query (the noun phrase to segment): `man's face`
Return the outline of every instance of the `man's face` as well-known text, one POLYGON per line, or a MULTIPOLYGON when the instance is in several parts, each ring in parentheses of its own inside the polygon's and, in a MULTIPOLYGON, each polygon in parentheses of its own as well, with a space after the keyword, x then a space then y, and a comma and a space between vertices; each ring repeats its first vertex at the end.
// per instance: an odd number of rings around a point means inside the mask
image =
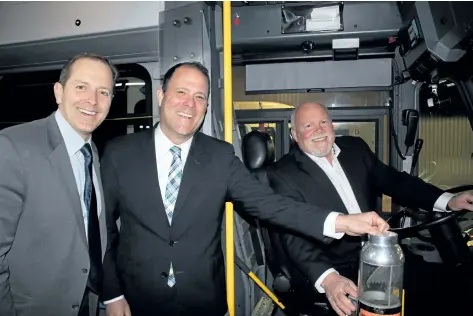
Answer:
POLYGON ((160 88, 158 91, 158 100, 160 108, 160 124, 161 128, 166 135, 173 143, 178 144, 182 143, 191 138, 201 125, 204 119, 207 108, 208 85, 206 76, 195 68, 184 66, 180 66, 174 73, 169 82, 165 94, 160 88))
POLYGON ((301 106, 296 113, 293 131, 293 135, 299 146, 303 151, 318 157, 325 157, 330 155, 335 139, 335 134, 333 128, 333 126, 328 114, 323 107, 316 103, 309 103, 301 106))
POLYGON ((108 66, 102 62, 87 58, 83 58, 74 62, 70 70, 70 76, 63 87, 60 83, 56 83, 54 87, 54 94, 61 113, 71 126, 86 140, 89 138, 92 133, 104 120, 108 114, 112 100, 113 84, 112 72, 108 66))

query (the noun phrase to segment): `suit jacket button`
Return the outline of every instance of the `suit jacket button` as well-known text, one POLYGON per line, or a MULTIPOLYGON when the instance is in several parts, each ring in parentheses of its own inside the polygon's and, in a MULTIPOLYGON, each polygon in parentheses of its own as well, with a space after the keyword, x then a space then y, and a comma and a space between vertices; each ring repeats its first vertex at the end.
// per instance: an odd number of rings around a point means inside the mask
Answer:
POLYGON ((73 311, 74 310, 78 310, 79 309, 79 305, 76 304, 72 306, 73 311))
POLYGON ((87 274, 88 273, 88 269, 81 269, 81 270, 83 274, 87 274))
POLYGON ((168 278, 168 274, 166 272, 162 272, 161 274, 162 278, 168 278))
POLYGON ((171 247, 175 245, 174 244, 177 242, 171 240, 169 243, 169 247, 170 245, 171 247))

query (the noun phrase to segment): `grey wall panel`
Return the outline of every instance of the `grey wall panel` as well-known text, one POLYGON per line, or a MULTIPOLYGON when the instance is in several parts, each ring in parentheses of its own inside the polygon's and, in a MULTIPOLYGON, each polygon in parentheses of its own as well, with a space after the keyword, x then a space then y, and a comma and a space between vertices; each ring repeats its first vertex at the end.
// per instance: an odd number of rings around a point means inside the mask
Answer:
MULTIPOLYGON (((218 54, 215 49, 214 28, 215 21, 214 14, 211 10, 205 9, 203 10, 204 16, 202 27, 202 63, 207 66, 209 70, 209 74, 212 86, 212 82, 219 80, 213 75, 218 72, 212 72, 213 65, 217 65, 218 54)), ((207 110, 204 122, 202 128, 202 132, 210 136, 213 136, 213 119, 212 115, 213 111, 213 104, 219 104, 218 98, 214 98, 215 94, 212 94, 212 87, 209 87, 211 89, 211 93, 209 97, 207 110)))
POLYGON ((179 7, 184 6, 195 3, 195 1, 162 1, 165 2, 165 10, 167 10, 174 9, 179 7))
POLYGON ((0 46, 0 73, 54 69, 61 67, 63 63, 77 53, 86 52, 92 52, 109 57, 115 63, 158 61, 158 28, 149 28, 124 32, 112 33, 48 41, 4 46, 0 46))
POLYGON ((322 103, 329 107, 352 107, 381 106, 385 104, 389 96, 389 90, 373 91, 364 90, 360 91, 312 92, 306 92, 304 91, 292 93, 257 93, 246 94, 245 87, 245 66, 233 67, 233 90, 233 100, 237 109, 238 102, 245 101, 250 101, 275 102, 293 106, 297 106, 303 103, 311 101, 317 101, 322 103))
POLYGON ((392 81, 392 63, 391 59, 368 59, 364 60, 334 61, 267 64, 246 65, 246 91, 249 92, 296 90, 323 89, 353 89, 385 88, 391 85, 392 81))
POLYGON ((4 2, 0 8, 0 46, 9 44, 84 35, 118 31, 148 27, 157 27, 159 23, 159 14, 164 8, 164 1, 120 1, 112 2, 106 1, 88 2, 80 2, 76 1, 68 2, 55 1, 47 2, 26 1, 22 2, 16 1, 12 2, 4 2), (78 27, 74 22, 78 19, 82 22, 78 27))
POLYGON ((207 15, 207 6, 199 1, 192 4, 171 9, 164 11, 160 14, 161 27, 159 38, 159 57, 161 65, 162 75, 174 64, 186 61, 196 61, 203 62, 203 37, 208 35, 206 28, 204 26, 204 14, 207 15), (185 24, 186 18, 189 22, 185 24))

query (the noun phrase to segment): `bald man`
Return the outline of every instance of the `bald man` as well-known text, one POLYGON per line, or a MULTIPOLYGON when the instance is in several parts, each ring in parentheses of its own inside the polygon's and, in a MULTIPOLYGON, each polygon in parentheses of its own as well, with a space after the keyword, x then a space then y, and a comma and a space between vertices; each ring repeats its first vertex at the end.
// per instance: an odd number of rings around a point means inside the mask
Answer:
MULTIPOLYGON (((297 144, 294 150, 280 159, 268 173, 271 185, 276 192, 299 201, 330 209, 343 210, 342 214, 354 214, 375 210, 377 197, 383 194, 390 196, 399 204, 430 210, 444 211, 465 209, 473 210, 473 196, 469 193, 455 196, 406 173, 398 171, 382 163, 361 138, 348 136, 335 137, 332 121, 325 107, 321 103, 309 102, 297 107, 292 116, 292 135, 297 144)), ((311 289, 314 285, 317 292, 324 293, 333 309, 331 312, 341 316, 348 315, 356 308, 348 300, 347 295, 357 296, 357 277, 359 254, 361 247, 361 238, 334 232, 334 222, 339 213, 331 213, 324 223, 324 235, 334 238, 334 242, 327 244, 317 243, 286 233, 283 238, 288 253, 300 273, 309 280, 311 289)))

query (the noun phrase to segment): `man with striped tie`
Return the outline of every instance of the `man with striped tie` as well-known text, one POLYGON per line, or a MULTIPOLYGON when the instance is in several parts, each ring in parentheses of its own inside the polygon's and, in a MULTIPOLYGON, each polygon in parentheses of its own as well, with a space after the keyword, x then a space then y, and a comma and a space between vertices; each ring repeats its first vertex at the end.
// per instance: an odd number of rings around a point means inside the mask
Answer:
POLYGON ((54 94, 58 109, 48 117, 2 130, 0 134, 0 316, 97 316, 103 275, 102 262, 105 251, 107 238, 103 193, 99 169, 98 152, 92 140, 92 134, 108 115, 111 104, 118 71, 107 59, 98 55, 85 53, 77 55, 67 62, 60 73, 59 80, 54 86, 54 94))
MULTIPOLYGON (((206 113, 210 82, 207 69, 199 63, 182 63, 172 67, 164 76, 162 89, 157 92, 160 111, 160 121, 154 130, 128 135, 113 141, 106 147, 102 160, 102 174, 107 213, 108 244, 104 262, 104 281, 102 298, 107 306, 107 316, 192 315, 223 316, 226 312, 225 273, 221 237, 221 226, 225 201, 239 201, 248 215, 305 235, 310 238, 330 243, 332 239, 323 235, 324 221, 332 211, 300 203, 274 194, 270 188, 259 183, 234 154, 233 147, 229 144, 198 132, 206 113), (120 218, 120 229, 115 223, 120 218)), ((336 217, 336 231, 354 235, 386 230, 388 226, 375 212, 336 217)))

